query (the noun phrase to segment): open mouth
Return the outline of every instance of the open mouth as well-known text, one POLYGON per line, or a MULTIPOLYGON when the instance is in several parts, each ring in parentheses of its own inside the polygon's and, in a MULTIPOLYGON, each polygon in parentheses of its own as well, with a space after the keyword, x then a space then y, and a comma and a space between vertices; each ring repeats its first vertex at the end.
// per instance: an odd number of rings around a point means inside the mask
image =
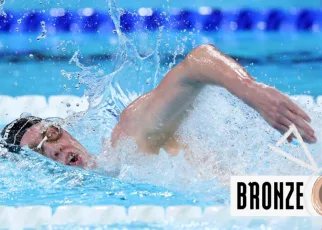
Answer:
POLYGON ((81 163, 81 159, 79 155, 74 153, 70 153, 68 156, 67 163, 67 165, 75 166, 80 164, 81 163))

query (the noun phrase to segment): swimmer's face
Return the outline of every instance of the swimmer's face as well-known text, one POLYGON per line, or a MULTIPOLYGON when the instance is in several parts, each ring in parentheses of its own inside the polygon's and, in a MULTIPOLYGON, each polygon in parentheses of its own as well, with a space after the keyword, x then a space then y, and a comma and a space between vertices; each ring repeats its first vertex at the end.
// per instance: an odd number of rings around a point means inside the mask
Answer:
POLYGON ((40 153, 53 160, 65 165, 80 167, 86 169, 95 168, 96 166, 95 162, 93 158, 82 145, 65 130, 61 129, 61 134, 59 138, 55 141, 47 141, 43 142, 41 150, 36 147, 42 142, 43 138, 43 123, 38 123, 27 130, 22 139, 20 145, 23 146, 28 146, 35 151, 40 153))

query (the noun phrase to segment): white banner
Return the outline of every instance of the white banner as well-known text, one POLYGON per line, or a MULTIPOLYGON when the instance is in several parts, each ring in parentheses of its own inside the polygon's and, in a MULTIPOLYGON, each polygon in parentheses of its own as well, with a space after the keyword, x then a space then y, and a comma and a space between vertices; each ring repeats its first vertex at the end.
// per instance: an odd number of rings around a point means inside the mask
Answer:
POLYGON ((231 179, 231 215, 234 216, 318 216, 322 215, 322 177, 314 176, 233 176, 231 179))

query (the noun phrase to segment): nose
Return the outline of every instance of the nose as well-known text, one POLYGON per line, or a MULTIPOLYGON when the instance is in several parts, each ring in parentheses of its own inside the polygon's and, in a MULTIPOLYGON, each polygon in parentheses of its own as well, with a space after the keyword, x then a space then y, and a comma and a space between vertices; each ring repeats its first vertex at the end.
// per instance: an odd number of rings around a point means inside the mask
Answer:
POLYGON ((44 145, 44 149, 46 156, 62 164, 72 166, 80 167, 86 169, 92 169, 97 167, 97 165, 93 157, 87 151, 82 145, 75 140, 69 140, 68 138, 64 138, 56 142, 46 142, 44 145))
POLYGON ((45 153, 45 156, 59 162, 64 164, 65 163, 63 159, 64 159, 64 148, 61 144, 48 142, 45 142, 43 145, 43 149, 45 153))

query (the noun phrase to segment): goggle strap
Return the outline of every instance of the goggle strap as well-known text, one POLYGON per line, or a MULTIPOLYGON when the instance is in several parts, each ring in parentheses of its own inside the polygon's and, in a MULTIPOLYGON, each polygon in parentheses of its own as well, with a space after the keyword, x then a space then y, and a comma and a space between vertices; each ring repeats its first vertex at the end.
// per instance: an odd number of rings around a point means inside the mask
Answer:
POLYGON ((41 149, 42 146, 44 142, 48 140, 48 138, 49 137, 45 136, 42 141, 41 141, 37 147, 37 149, 41 149))

